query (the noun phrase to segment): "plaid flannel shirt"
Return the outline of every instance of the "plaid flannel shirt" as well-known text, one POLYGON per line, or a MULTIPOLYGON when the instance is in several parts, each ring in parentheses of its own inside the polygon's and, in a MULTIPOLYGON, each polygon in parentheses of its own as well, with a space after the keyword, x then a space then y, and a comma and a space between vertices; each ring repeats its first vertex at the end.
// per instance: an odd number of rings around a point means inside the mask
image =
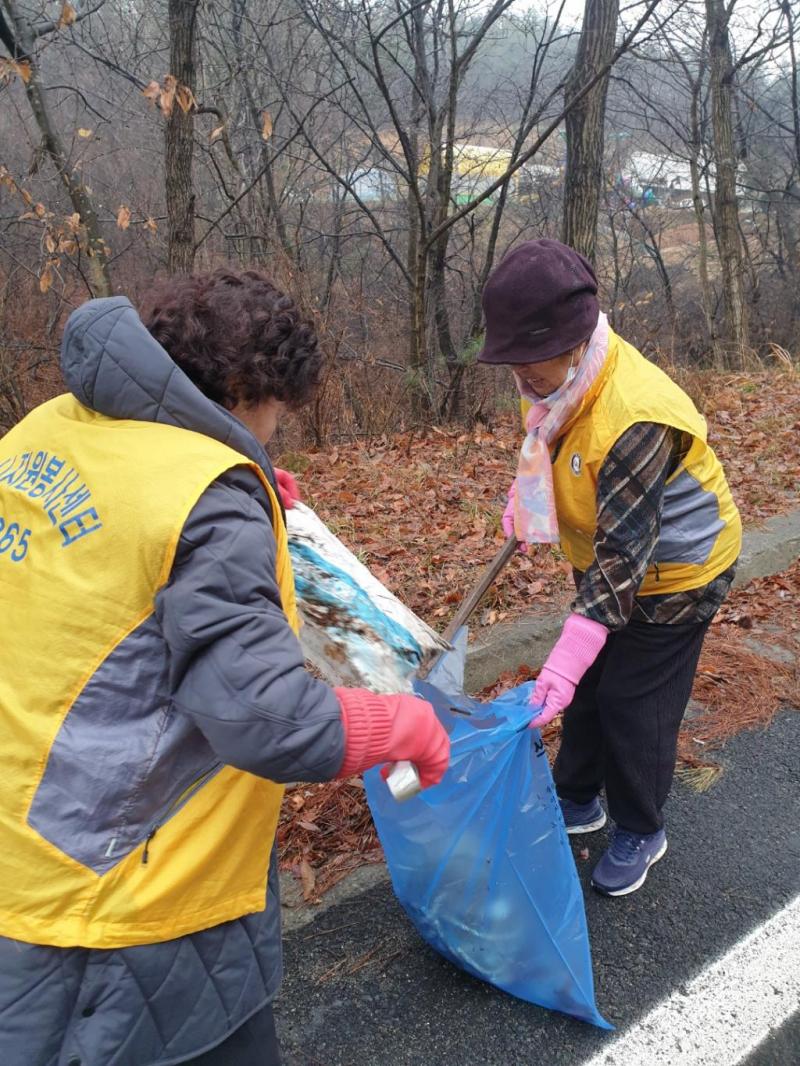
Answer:
POLYGON ((571 607, 574 611, 603 624, 611 630, 622 629, 631 619, 658 624, 698 623, 712 618, 726 597, 735 573, 735 564, 709 583, 699 588, 663 595, 637 596, 638 592, 650 564, 658 541, 665 483, 690 448, 692 438, 670 427, 655 423, 635 423, 617 440, 602 464, 597 485, 597 526, 594 538, 594 562, 582 573, 576 571, 577 596, 571 607))

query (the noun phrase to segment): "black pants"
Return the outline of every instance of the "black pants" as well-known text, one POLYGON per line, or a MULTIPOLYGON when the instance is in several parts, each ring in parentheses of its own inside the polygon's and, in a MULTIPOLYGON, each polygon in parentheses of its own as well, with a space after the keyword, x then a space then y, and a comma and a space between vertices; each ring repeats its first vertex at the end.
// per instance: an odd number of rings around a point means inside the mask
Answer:
POLYGON ((268 1005, 255 1014, 220 1045, 187 1062, 184 1066, 281 1066, 280 1052, 275 1027, 272 1006, 268 1005))
POLYGON ((610 817, 622 828, 641 834, 653 833, 663 826, 662 810, 673 779, 678 732, 689 699, 705 634, 710 623, 663 625, 632 621, 623 629, 610 635, 602 652, 578 686, 573 701, 564 714, 561 746, 552 771, 560 797, 579 803, 588 803, 604 784, 610 817))

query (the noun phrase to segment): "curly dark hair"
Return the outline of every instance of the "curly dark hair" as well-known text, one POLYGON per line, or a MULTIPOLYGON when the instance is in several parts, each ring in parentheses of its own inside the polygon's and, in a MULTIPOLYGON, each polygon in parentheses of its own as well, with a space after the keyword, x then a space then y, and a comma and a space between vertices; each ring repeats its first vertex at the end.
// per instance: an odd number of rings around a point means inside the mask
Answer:
POLYGON ((253 269, 237 272, 222 268, 209 273, 167 279, 155 285, 143 301, 142 321, 150 333, 203 393, 229 410, 241 402, 251 407, 272 397, 296 409, 310 400, 319 383, 323 359, 313 325, 302 316, 296 304, 264 274, 253 269))

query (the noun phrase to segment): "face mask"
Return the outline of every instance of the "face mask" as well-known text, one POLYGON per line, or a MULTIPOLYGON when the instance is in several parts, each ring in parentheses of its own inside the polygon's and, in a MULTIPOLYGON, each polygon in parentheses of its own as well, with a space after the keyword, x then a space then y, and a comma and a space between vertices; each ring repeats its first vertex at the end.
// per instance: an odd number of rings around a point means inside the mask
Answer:
POLYGON ((565 379, 561 386, 549 395, 544 397, 538 395, 532 387, 525 381, 521 379, 515 374, 518 390, 521 396, 525 399, 536 404, 543 404, 549 408, 564 394, 577 375, 578 368, 573 365, 574 355, 573 355, 565 379))

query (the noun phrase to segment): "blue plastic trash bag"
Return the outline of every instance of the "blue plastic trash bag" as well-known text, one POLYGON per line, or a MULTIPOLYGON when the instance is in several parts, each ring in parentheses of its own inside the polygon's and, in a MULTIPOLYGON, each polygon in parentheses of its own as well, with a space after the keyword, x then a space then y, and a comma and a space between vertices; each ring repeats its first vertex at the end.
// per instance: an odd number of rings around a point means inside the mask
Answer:
POLYGON ((461 696, 450 698, 433 685, 417 682, 416 691, 433 704, 451 739, 451 765, 440 784, 403 803, 395 802, 377 769, 365 775, 366 791, 398 900, 424 939, 457 966, 515 996, 610 1029, 596 1007, 583 898, 539 731, 529 729, 531 683, 521 686, 486 704, 461 696))

